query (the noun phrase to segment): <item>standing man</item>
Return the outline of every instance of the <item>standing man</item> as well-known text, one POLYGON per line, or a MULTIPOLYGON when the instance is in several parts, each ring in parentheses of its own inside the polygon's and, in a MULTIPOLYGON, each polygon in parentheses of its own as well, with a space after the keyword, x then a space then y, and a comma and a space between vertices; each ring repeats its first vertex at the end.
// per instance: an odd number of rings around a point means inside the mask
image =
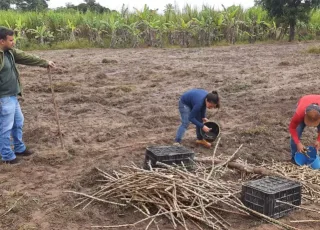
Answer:
POLYGON ((295 113, 290 122, 289 129, 291 136, 291 152, 293 163, 294 161, 294 157, 296 152, 304 152, 305 147, 300 141, 303 131, 306 126, 311 127, 317 127, 318 131, 318 136, 314 144, 315 148, 318 150, 320 149, 320 95, 306 95, 301 98, 298 102, 297 107, 295 113))
POLYGON ((0 26, 0 154, 4 163, 14 164, 18 162, 17 155, 28 156, 33 152, 27 149, 22 139, 22 133, 24 119, 18 100, 18 96, 21 95, 21 88, 19 74, 15 64, 20 64, 50 68, 55 68, 55 62, 45 60, 33 55, 27 54, 20 50, 14 48, 14 31, 0 26), (10 144, 10 139, 12 135, 14 149, 12 151, 10 144))

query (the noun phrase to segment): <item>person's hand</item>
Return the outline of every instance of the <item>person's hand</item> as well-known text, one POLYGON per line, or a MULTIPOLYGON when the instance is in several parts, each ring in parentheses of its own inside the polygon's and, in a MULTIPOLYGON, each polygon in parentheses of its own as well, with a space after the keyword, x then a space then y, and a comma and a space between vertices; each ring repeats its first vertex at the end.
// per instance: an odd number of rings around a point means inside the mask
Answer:
POLYGON ((202 118, 203 123, 205 123, 209 121, 210 120, 206 118, 202 118))
POLYGON ((57 67, 56 66, 54 62, 52 61, 48 61, 48 69, 53 68, 57 67))
POLYGON ((320 142, 317 140, 314 144, 314 147, 317 148, 315 149, 319 151, 320 147, 320 142))
POLYGON ((207 133, 208 132, 210 132, 211 128, 209 128, 206 126, 205 125, 202 129, 203 131, 207 133))
POLYGON ((304 145, 300 142, 301 143, 297 144, 297 151, 301 153, 304 153, 306 149, 304 145))

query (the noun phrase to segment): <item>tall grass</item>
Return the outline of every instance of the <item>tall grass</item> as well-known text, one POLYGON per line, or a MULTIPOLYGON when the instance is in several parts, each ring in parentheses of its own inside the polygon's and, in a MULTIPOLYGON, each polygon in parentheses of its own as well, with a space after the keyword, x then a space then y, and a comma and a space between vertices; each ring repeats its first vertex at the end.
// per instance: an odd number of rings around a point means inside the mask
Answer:
POLYGON ((320 54, 320 46, 318 47, 312 47, 307 50, 308 53, 316 54, 320 54))
MULTIPOLYGON (((282 25, 277 25, 273 19, 268 17, 267 12, 259 7, 253 7, 246 10, 236 5, 221 10, 217 10, 205 4, 200 10, 186 4, 182 9, 168 3, 162 15, 146 6, 142 9, 136 9, 130 12, 124 6, 120 12, 114 12, 100 14, 93 12, 82 13, 75 10, 50 10, 43 12, 20 12, 12 10, 6 11, 0 11, 0 24, 16 30, 17 45, 21 47, 32 46, 39 43, 43 46, 59 47, 58 43, 66 44, 70 43, 72 48, 76 44, 82 44, 86 39, 88 46, 111 47, 127 47, 150 46, 156 47, 169 46, 209 46, 220 42, 237 43, 262 41, 271 40, 277 40, 286 38, 286 28, 282 28, 282 25)), ((320 10, 313 10, 309 24, 297 23, 297 39, 314 39, 320 37, 320 10)))

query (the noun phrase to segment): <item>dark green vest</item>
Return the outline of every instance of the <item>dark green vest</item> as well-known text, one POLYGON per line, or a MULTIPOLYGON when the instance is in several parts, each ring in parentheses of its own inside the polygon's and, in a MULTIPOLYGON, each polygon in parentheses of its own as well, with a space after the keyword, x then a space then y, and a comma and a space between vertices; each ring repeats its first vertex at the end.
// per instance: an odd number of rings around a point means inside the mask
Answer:
POLYGON ((13 58, 11 54, 7 51, 5 52, 4 53, 4 65, 0 72, 0 97, 11 96, 15 96, 19 94, 20 90, 19 83, 17 78, 18 74, 16 70, 13 58))

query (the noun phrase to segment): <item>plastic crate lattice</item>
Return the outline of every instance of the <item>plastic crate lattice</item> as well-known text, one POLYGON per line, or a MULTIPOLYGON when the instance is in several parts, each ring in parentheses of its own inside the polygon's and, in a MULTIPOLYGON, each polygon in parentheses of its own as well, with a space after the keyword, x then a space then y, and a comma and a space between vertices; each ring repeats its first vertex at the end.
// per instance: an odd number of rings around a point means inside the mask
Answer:
POLYGON ((179 165, 192 166, 193 164, 194 153, 193 151, 182 146, 153 146, 151 147, 147 147, 146 149, 145 162, 151 161, 150 162, 152 167, 157 167, 156 163, 159 162, 170 165, 179 165))
POLYGON ((268 216, 276 219, 286 215, 295 208, 291 205, 299 206, 301 203, 301 184, 296 182, 281 178, 275 177, 266 177, 261 179, 253 181, 249 181, 242 186, 242 200, 245 205, 251 209, 268 216))

